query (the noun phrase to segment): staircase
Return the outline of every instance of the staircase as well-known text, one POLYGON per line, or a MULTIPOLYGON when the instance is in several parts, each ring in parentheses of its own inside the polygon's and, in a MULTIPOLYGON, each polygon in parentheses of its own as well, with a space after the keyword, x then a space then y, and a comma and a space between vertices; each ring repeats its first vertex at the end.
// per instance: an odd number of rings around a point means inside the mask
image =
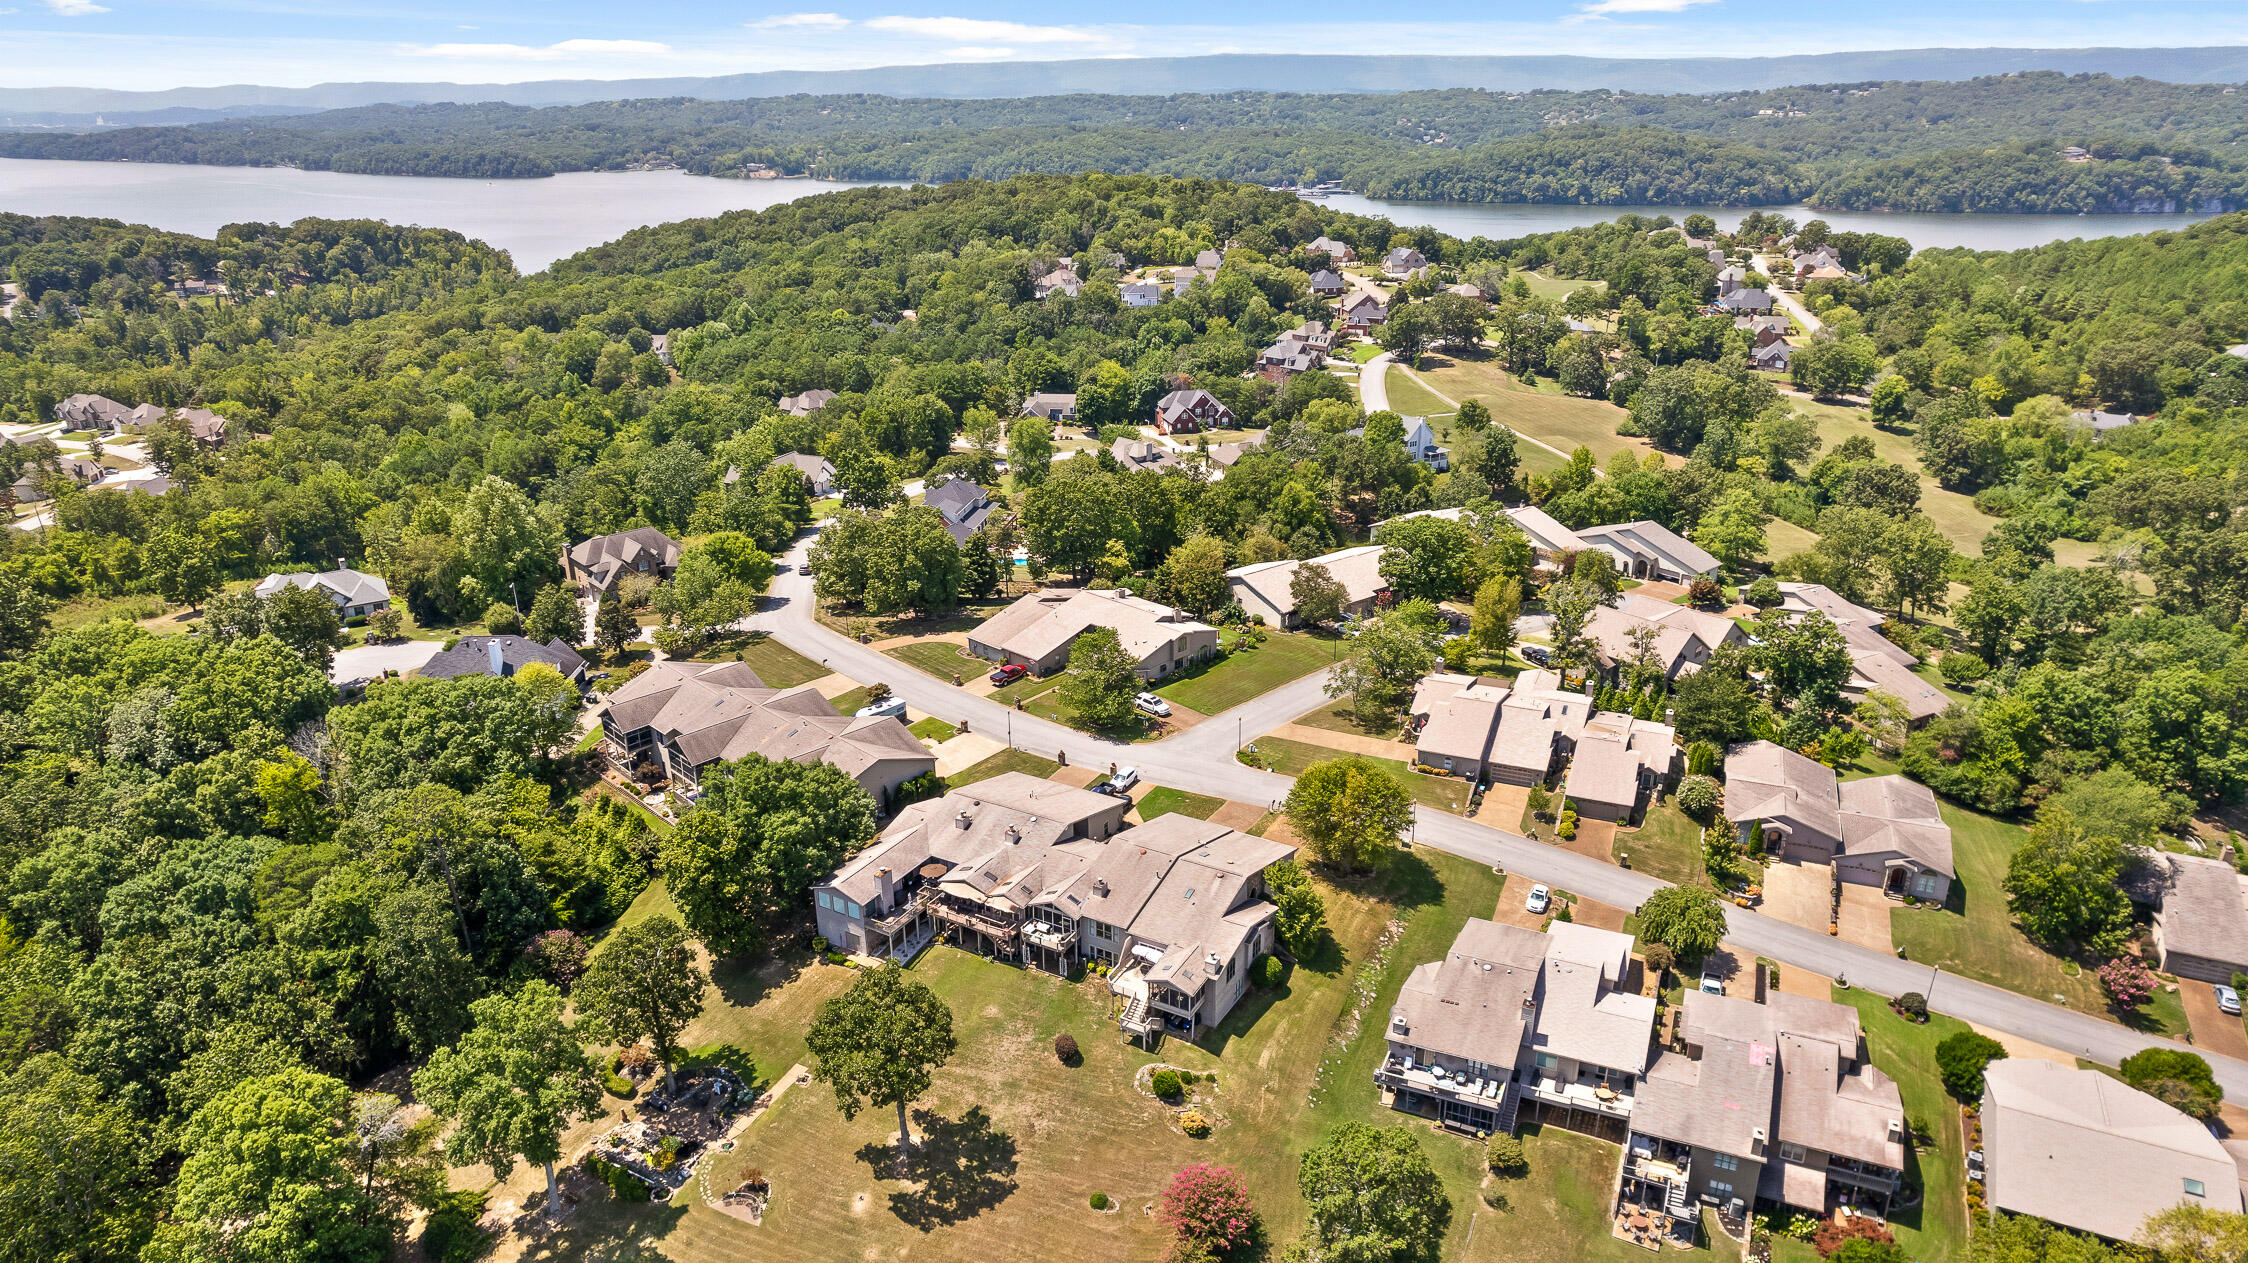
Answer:
POLYGON ((1689 1200, 1685 1182, 1673 1182, 1668 1185, 1665 1197, 1665 1211, 1674 1218, 1681 1219, 1694 1217, 1689 1208, 1689 1200))
POLYGON ((1148 1004, 1144 994, 1130 996, 1120 1021, 1121 1025, 1128 1028, 1136 1028, 1145 1022, 1148 1004))
POLYGON ((1512 1134, 1516 1129, 1520 1100, 1520 1096, 1515 1084, 1509 1081, 1502 1092, 1498 1113, 1497 1129, 1499 1134, 1512 1134))

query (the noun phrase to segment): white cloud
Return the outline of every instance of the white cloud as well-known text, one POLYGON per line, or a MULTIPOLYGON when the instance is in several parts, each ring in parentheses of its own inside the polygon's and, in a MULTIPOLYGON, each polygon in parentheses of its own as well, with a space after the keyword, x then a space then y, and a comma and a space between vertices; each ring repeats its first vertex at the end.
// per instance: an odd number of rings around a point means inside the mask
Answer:
POLYGON ((953 17, 917 17, 900 15, 871 18, 864 24, 871 29, 917 36, 964 45, 1084 43, 1098 42, 1102 37, 1091 31, 1076 27, 1036 26, 1008 21, 953 17))
POLYGON ((1593 16, 1603 16, 1616 14, 1671 13, 1681 12, 1698 5, 1716 2, 1716 0, 1598 0, 1594 3, 1580 6, 1580 13, 1593 16))
POLYGON ((636 56, 662 55, 671 52, 669 45, 650 41, 630 40, 571 39, 544 47, 503 43, 446 43, 423 46, 411 46, 405 51, 414 56, 465 60, 484 59, 506 61, 550 61, 603 55, 636 56))
POLYGON ((107 7, 88 0, 45 0, 47 7, 55 14, 66 17, 85 16, 109 12, 107 7))
POLYGON ((798 28, 826 30, 836 30, 850 25, 850 20, 834 13, 795 13, 768 16, 746 24, 751 29, 775 29, 798 28))
POLYGON ((948 50, 946 55, 965 60, 978 60, 999 59, 1011 56, 1015 50, 1007 47, 991 46, 962 46, 948 50))

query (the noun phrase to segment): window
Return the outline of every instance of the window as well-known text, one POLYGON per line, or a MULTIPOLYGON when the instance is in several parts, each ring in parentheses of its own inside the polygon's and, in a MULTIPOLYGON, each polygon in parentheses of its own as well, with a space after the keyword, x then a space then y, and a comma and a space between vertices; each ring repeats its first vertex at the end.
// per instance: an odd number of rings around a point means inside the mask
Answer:
POLYGON ((860 917, 862 910, 860 905, 854 902, 846 902, 846 912, 849 917, 854 918, 860 917))
POLYGON ((2205 1196, 2205 1187, 2202 1181, 2186 1177, 2183 1182, 2185 1194, 2199 1198, 2205 1196))
POLYGON ((1738 1169, 1739 1159, 1733 1155, 1715 1152, 1712 1156, 1712 1164, 1715 1169, 1727 1171, 1734 1171, 1738 1169))
POLYGON ((1535 1062, 1538 1069, 1545 1072, 1554 1072, 1557 1068, 1557 1059, 1553 1054, 1539 1053, 1535 1055, 1535 1062))
POLYGON ((1731 1183, 1712 1180, 1707 1184, 1707 1190, 1711 1195, 1721 1198, 1730 1198, 1734 1191, 1734 1187, 1731 1183))
POLYGON ((1932 898, 1938 896, 1941 880, 1937 875, 1924 873, 1917 876, 1915 880, 1915 893, 1920 896, 1932 898))
POLYGON ((1227 981, 1233 980, 1236 974, 1236 960, 1229 959, 1226 964, 1224 976, 1227 981))
POLYGON ((1783 1160, 1790 1162, 1801 1163, 1806 1160, 1806 1151, 1803 1145, 1791 1142, 1782 1142, 1780 1146, 1780 1153, 1783 1160))
POLYGON ((816 892, 816 902, 820 908, 832 908, 831 895, 825 890, 816 892))

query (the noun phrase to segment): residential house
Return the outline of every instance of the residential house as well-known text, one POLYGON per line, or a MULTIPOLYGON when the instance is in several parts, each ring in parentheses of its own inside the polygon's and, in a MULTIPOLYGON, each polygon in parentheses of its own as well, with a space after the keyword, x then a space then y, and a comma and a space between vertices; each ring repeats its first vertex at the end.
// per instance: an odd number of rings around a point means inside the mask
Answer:
POLYGON ((1156 306, 1163 300, 1164 291, 1161 285, 1153 282, 1134 282, 1120 286, 1119 293, 1124 305, 1129 308, 1144 308, 1156 306))
POLYGON ((658 662, 611 693, 601 712, 603 758, 620 773, 633 778, 651 775, 670 780, 691 799, 700 796, 700 783, 714 764, 757 755, 777 762, 829 763, 853 778, 881 807, 900 784, 935 770, 936 758, 897 717, 844 717, 810 685, 784 690, 768 688, 746 663, 658 662))
POLYGON ((1077 418, 1076 394, 1060 392, 1038 392, 1026 397, 1022 407, 1022 415, 1040 417, 1056 424, 1074 424, 1077 418))
POLYGON ((1628 712, 1612 711, 1593 714, 1577 736, 1562 791, 1584 818, 1628 823, 1639 818, 1645 806, 1674 781, 1682 765, 1675 729, 1668 724, 1636 719, 1628 712))
POLYGON ((1907 1121, 1896 1082, 1869 1063, 1857 1011, 1845 1005, 1776 991, 1762 1004, 1746 998, 1692 991, 1683 996, 1677 1044, 1654 1057, 1637 1092, 1619 1192, 1622 1205, 1658 1211, 1681 1223, 1699 1220, 1702 1206, 1715 1207, 1731 1229, 1746 1228, 1746 1213, 1761 1199, 1822 1218, 1844 1205, 1884 1217, 1903 1183, 1907 1121))
POLYGON ((303 588, 315 591, 326 597, 336 607, 338 618, 347 620, 364 617, 389 606, 391 595, 386 582, 380 577, 345 568, 315 573, 270 574, 255 586, 254 593, 261 598, 269 598, 289 587, 303 588))
POLYGON ((1445 287, 1445 292, 1479 301, 1489 302, 1489 296, 1478 286, 1471 283, 1460 283, 1445 287))
POLYGON ((1784 341, 1793 327, 1790 319, 1787 315, 1742 316, 1734 317, 1734 327, 1751 331, 1753 348, 1761 348, 1784 341))
POLYGON ((1194 267, 1199 270, 1204 270, 1213 274, 1222 267, 1223 255, 1218 249, 1204 249, 1198 253, 1194 261, 1194 267))
POLYGON ((1545 932, 1470 917, 1443 958, 1416 966, 1401 987, 1384 1032, 1388 1047, 1374 1078, 1385 1106, 1435 1119, 1447 1127, 1478 1134, 1512 1132, 1522 1117, 1621 1140, 1651 1053, 1657 1002, 1632 987, 1631 936, 1568 922, 1553 921, 1545 932))
POLYGON ((1786 373, 1791 367, 1793 347, 1788 342, 1776 340, 1755 348, 1750 355, 1751 363, 1757 370, 1786 373))
POLYGON ((1588 321, 1572 317, 1565 317, 1563 323, 1567 331, 1572 334, 1595 334, 1601 332, 1598 326, 1588 321))
POLYGON ((1197 389, 1176 389, 1162 396, 1156 405, 1155 424, 1159 433, 1166 434, 1192 433, 1204 429, 1231 427, 1234 417, 1230 410, 1208 391, 1197 389))
POLYGON ((1745 269, 1737 265, 1728 265, 1721 268, 1717 274, 1718 291, 1720 295, 1728 294, 1742 287, 1745 282, 1747 274, 1745 269))
POLYGON ((1193 1040, 1222 1022, 1248 989, 1251 965, 1277 942, 1266 871, 1296 849, 1175 812, 1127 830, 1120 827, 1129 802, 1011 772, 906 808, 876 842, 812 890, 821 934, 860 951, 906 957, 940 927, 966 949, 1063 977, 1087 961, 1110 965, 1110 991, 1124 1000, 1119 1029, 1145 1041, 1168 1032, 1193 1040))
POLYGON ((1045 589, 1025 595, 968 634, 969 652, 995 662, 1024 665, 1040 676, 1064 669, 1076 637, 1096 627, 1111 627, 1143 680, 1161 679, 1218 653, 1218 630, 1181 610, 1136 597, 1120 589, 1045 589))
POLYGON ((224 444, 229 424, 227 419, 207 409, 190 408, 180 410, 178 414, 196 443, 207 449, 216 449, 224 444))
POLYGON ((1773 310, 1775 303, 1769 292, 1762 288, 1741 287, 1720 296, 1715 306, 1719 311, 1737 314, 1767 314, 1773 310))
POLYGON ((965 544, 999 507, 981 485, 964 476, 946 476, 926 486, 924 504, 938 511, 946 528, 956 542, 965 544))
POLYGON ((1348 288, 1347 282, 1336 272, 1326 269, 1322 269, 1312 274, 1309 284, 1310 291, 1317 296, 1332 298, 1341 296, 1348 288))
POLYGON ((796 416, 809 416, 836 398, 836 391, 821 389, 814 389, 796 395, 784 396, 777 401, 777 407, 781 412, 796 416))
POLYGON ((1416 741, 1416 763, 1430 770, 1493 784, 1533 785, 1550 779, 1559 761, 1573 750, 1595 710, 1591 697, 1563 689, 1558 674, 1543 670, 1526 670, 1509 686, 1497 681, 1446 673, 1432 673, 1416 687, 1410 710, 1416 741))
POLYGON ((2096 410, 2080 410, 2071 413, 2071 420, 2075 425, 2089 430, 2096 441, 2112 431, 2128 427, 2137 423, 2138 418, 2128 413, 2119 413, 2096 410))
POLYGON ((1332 354, 1335 335, 1322 321, 1309 321, 1283 334, 1281 339, 1298 343, 1306 351, 1320 357, 1322 361, 1332 354))
POLYGON ((1258 376, 1279 385, 1285 385, 1288 380, 1298 374, 1317 370, 1324 364, 1324 357, 1290 338, 1284 337, 1261 353, 1256 371, 1258 376))
POLYGON ((1034 298, 1043 300, 1057 293, 1073 298, 1082 290, 1083 282, 1077 275, 1073 261, 1064 258, 1050 271, 1035 279, 1032 286, 1034 298))
POLYGON ((1363 335, 1386 322, 1386 306, 1381 298, 1373 294, 1360 292, 1345 300, 1339 308, 1338 317, 1342 328, 1347 334, 1363 335))
POLYGON ((1875 611, 1856 605, 1823 585, 1789 582, 1778 584, 1783 594, 1782 612, 1798 619, 1819 613, 1835 624, 1844 637, 1852 663, 1852 676, 1844 687, 1844 696, 1858 703, 1877 689, 1902 701, 1913 724, 1943 713, 1952 702, 1946 693, 1917 674, 1918 657, 1881 634, 1885 618, 1875 611))
POLYGON ((2092 156, 2086 147, 2072 145, 2064 147, 2061 151, 2065 161, 2076 163, 2088 163, 2092 161, 2092 156))
POLYGON ((1996 1060, 1985 1069, 1982 1109, 1985 1202, 1992 1211, 2035 1216, 2066 1228, 2121 1242, 2136 1241, 2148 1217, 2181 1205, 2232 1214, 2243 1211, 2241 1176, 2234 1148, 2219 1140, 2209 1126, 2099 1070, 2073 1068, 2037 1057, 1996 1060))
POLYGON ((2155 890, 2152 939, 2162 972, 2228 985, 2237 972, 2248 971, 2248 899, 2242 875, 2226 860, 2157 852, 2146 857, 2155 890))
POLYGON ((568 547, 561 556, 564 581, 578 587, 583 595, 593 597, 615 592, 622 577, 629 573, 647 574, 659 580, 671 578, 676 569, 682 549, 678 542, 654 527, 642 527, 593 538, 568 547))
MULTIPOLYGON (((82 488, 99 484, 109 476, 111 471, 100 463, 80 457, 62 457, 53 462, 53 466, 61 474, 82 488)), ((34 503, 48 498, 47 480, 41 476, 39 464, 26 466, 26 472, 19 477, 12 489, 17 503, 34 503)))
POLYGON ((1435 431, 1423 417, 1405 417, 1405 446, 1416 461, 1437 472, 1446 472, 1449 468, 1449 452, 1439 442, 1435 431))
POLYGON ((1303 248, 1309 253, 1325 255, 1333 263, 1339 265, 1357 262, 1357 255, 1352 247, 1323 235, 1315 239, 1303 248))
POLYGON ((1229 593, 1252 616, 1262 617, 1267 623, 1288 628, 1299 624, 1290 585, 1298 567, 1312 563, 1322 567, 1345 588, 1344 617, 1361 617, 1376 607, 1389 590, 1378 569, 1382 546, 1366 545, 1337 551, 1305 561, 1291 559, 1245 565, 1226 571, 1229 593))
POLYGON ((543 644, 520 635, 464 636, 425 662, 417 673, 421 678, 448 679, 471 675, 511 676, 530 663, 543 663, 574 684, 584 685, 587 663, 570 645, 557 638, 543 644))
POLYGON ((53 419, 74 430, 114 431, 131 419, 134 410, 110 398, 94 394, 81 393, 73 395, 53 406, 53 419))
POLYGON ((1713 575, 1721 568, 1717 560, 1703 549, 1666 527, 1649 519, 1580 529, 1575 533, 1586 546, 1598 548, 1611 554, 1621 571, 1629 577, 1684 583, 1705 575, 1713 575))
POLYGON ((1111 455, 1125 471, 1148 470, 1159 472, 1183 468, 1182 461, 1167 448, 1150 440, 1117 438, 1109 449, 1111 455))
POLYGON ((1587 620, 1583 634, 1598 645, 1598 662, 1609 674, 1620 674, 1630 666, 1637 651, 1635 637, 1643 629, 1652 629, 1650 647, 1665 679, 1672 681, 1705 665, 1719 648, 1727 644, 1746 645, 1747 637, 1736 622, 1722 615, 1624 591, 1608 605, 1596 607, 1587 620))
MULTIPOLYGON (((768 464, 768 468, 789 467, 797 471, 804 480, 808 494, 816 500, 834 494, 836 470, 832 462, 822 455, 790 452, 778 455, 768 464)), ((729 466, 725 479, 728 485, 738 481, 739 471, 729 466)))
POLYGON ((658 360, 667 367, 673 366, 673 360, 668 338, 668 333, 658 333, 651 335, 649 350, 657 356, 658 360))
POLYGON ((1269 434, 1265 431, 1255 431, 1240 441, 1210 447, 1207 452, 1209 463, 1221 469, 1229 469, 1247 454, 1264 446, 1269 434))
POLYGON ((1895 775, 1838 783, 1833 771, 1804 756, 1764 740, 1735 746, 1725 761, 1724 815, 1736 826, 1741 843, 1798 862, 1831 867, 1837 880, 1880 888, 1886 896, 1944 902, 1956 874, 1951 834, 1928 787, 1895 775))
POLYGON ((1383 256, 1381 267, 1385 275, 1394 278, 1408 277, 1428 266, 1428 261, 1422 253, 1412 247, 1395 247, 1383 256))

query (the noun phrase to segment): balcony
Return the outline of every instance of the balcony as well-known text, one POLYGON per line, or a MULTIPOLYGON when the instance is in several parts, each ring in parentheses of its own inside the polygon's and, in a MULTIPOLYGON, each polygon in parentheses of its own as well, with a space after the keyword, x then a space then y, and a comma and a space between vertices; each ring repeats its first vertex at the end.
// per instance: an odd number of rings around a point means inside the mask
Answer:
POLYGON ((1420 1063, 1411 1058, 1393 1055, 1386 1058, 1376 1072, 1377 1082, 1389 1087, 1422 1093, 1436 1098, 1478 1102, 1495 1109, 1504 1099, 1509 1086, 1506 1079, 1483 1076, 1467 1071, 1420 1063))
POLYGON ((1063 927, 1041 920, 1033 919, 1022 923, 1022 933, 1025 941, 1033 946, 1056 952, 1068 952, 1077 938, 1074 927, 1063 927))
POLYGON ((872 920, 871 925, 876 931, 885 935, 892 935, 911 924, 933 901, 936 893, 935 886, 923 886, 906 897, 895 914, 872 920))
POLYGON ((950 900, 940 900, 931 904, 930 910, 939 919, 1011 944, 1021 927, 1018 921, 999 918, 984 911, 963 906, 950 900))
POLYGON ((1617 1118, 1628 1118, 1632 1112, 1633 1096, 1602 1084, 1583 1080, 1565 1083, 1550 1077, 1538 1076, 1529 1081, 1528 1096, 1541 1103, 1594 1112, 1617 1118))

